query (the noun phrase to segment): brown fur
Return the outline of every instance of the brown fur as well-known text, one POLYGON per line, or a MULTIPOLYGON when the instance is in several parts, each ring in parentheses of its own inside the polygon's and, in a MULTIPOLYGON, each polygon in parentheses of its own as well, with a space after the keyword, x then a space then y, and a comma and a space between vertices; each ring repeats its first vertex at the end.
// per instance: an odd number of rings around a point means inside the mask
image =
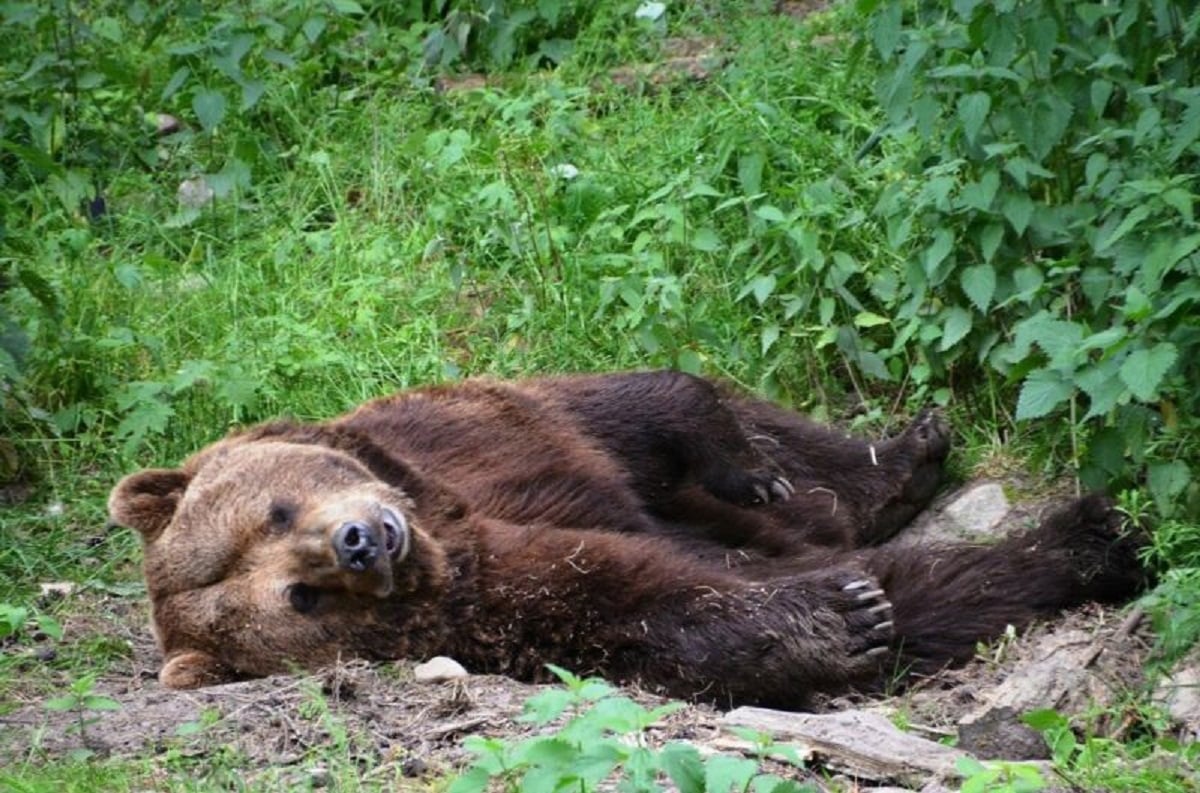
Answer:
POLYGON ((949 436, 937 415, 925 414, 897 438, 874 444, 842 436, 775 406, 677 372, 555 377, 512 383, 480 380, 410 391, 369 403, 345 416, 323 424, 269 423, 220 441, 172 469, 152 469, 125 477, 109 499, 113 519, 141 532, 157 637, 166 659, 160 678, 169 687, 187 687, 355 656, 382 659, 449 654, 473 670, 538 679, 546 662, 715 701, 800 706, 812 691, 871 681, 897 666, 931 669, 970 656, 976 642, 1086 599, 1125 599, 1142 583, 1135 548, 1106 501, 1096 496, 1067 506, 1030 533, 993 547, 965 546, 902 550, 880 545, 933 497, 949 436))

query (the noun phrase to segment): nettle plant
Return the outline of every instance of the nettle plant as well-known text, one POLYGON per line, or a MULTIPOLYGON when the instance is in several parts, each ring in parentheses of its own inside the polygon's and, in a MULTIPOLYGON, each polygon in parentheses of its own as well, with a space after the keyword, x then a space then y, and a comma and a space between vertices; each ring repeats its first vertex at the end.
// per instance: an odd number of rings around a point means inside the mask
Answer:
POLYGON ((906 256, 897 288, 886 303, 891 333, 920 349, 921 361, 910 374, 917 383, 989 370, 1020 386, 1016 420, 1068 415, 1072 448, 1086 486, 1130 482, 1143 473, 1159 510, 1170 515, 1198 498, 1188 461, 1197 459, 1196 420, 1200 349, 1200 233, 1194 210, 1200 155, 1200 88, 1193 79, 1200 65, 1200 11, 1196 2, 1137 0, 1083 3, 1066 0, 1010 0, 907 4, 860 0, 860 9, 870 14, 870 41, 883 63, 877 93, 888 118, 888 146, 899 144, 906 171, 886 185, 875 208, 892 246, 906 256))

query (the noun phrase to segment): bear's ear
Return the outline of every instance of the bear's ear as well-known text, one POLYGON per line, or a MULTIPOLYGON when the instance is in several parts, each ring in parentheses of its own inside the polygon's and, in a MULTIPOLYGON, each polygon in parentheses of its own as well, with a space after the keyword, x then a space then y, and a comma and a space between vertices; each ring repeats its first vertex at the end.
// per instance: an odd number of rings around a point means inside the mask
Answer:
POLYGON ((161 684, 170 689, 192 689, 231 681, 236 677, 214 658, 206 653, 199 651, 184 651, 171 655, 160 671, 159 678, 161 684))
POLYGON ((119 482, 110 496, 108 505, 111 518, 116 524, 137 530, 142 535, 145 542, 151 542, 168 526, 191 477, 180 469, 149 469, 127 476, 119 482))

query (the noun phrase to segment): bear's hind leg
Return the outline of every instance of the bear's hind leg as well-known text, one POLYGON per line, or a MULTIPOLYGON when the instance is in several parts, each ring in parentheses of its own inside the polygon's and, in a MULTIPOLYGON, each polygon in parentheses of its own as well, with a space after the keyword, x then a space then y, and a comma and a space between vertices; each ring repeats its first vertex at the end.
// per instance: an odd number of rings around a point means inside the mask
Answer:
POLYGON ((1088 601, 1121 602, 1145 587, 1147 575, 1138 558, 1143 539, 1139 531, 1125 529, 1123 517, 1104 496, 1094 495, 1074 501, 1050 514, 1037 528, 992 546, 971 545, 874 549, 863 553, 867 569, 877 576, 893 606, 899 667, 920 672, 932 672, 948 664, 967 660, 974 654, 977 643, 1001 636, 1009 624, 1020 630, 1035 620, 1088 601))

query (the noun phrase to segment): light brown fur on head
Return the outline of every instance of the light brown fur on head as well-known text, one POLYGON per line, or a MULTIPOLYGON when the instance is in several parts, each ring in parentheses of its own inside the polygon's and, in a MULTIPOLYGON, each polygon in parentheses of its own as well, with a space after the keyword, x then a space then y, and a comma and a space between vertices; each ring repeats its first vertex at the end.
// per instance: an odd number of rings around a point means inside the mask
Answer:
POLYGON ((332 661, 342 652, 367 656, 394 652, 389 633, 377 627, 443 585, 445 560, 439 545, 416 524, 415 506, 405 493, 383 483, 352 456, 323 446, 275 441, 241 442, 235 437, 196 455, 179 470, 154 469, 129 476, 116 487, 109 505, 114 520, 140 531, 144 542, 144 566, 159 643, 167 660, 160 677, 168 687, 187 688, 236 677, 282 671, 292 664, 315 665, 332 661), (393 553, 382 553, 363 569, 352 571, 340 565, 332 543, 338 527, 378 525, 383 519, 399 520, 401 535, 393 553))

